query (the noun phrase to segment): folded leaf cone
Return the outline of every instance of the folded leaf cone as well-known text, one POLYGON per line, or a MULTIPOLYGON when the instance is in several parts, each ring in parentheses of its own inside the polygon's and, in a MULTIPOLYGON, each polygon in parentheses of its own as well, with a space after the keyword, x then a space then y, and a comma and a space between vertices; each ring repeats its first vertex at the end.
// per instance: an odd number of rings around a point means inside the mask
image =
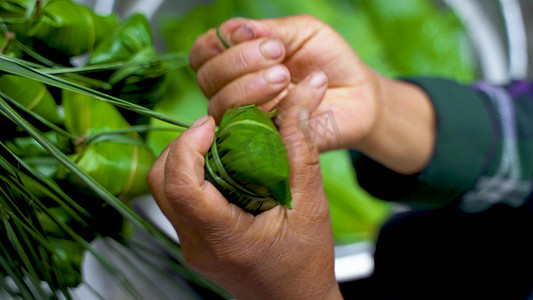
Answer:
MULTIPOLYGON (((154 156, 150 149, 140 140, 129 136, 121 135, 115 135, 96 140, 87 146, 76 160, 77 165, 85 171, 109 191, 113 194, 122 196, 126 200, 148 192, 148 188, 146 180, 148 172, 155 160, 154 156)), ((74 182, 79 179, 71 177, 74 182)))
POLYGON ((62 51, 70 55, 79 55, 93 50, 100 42, 114 31, 118 26, 119 22, 118 17, 114 15, 102 16, 98 15, 87 7, 69 0, 51 0, 44 3, 40 14, 36 22, 28 33, 21 33, 38 39, 46 43, 48 47, 62 51))
POLYGON ((89 64, 103 64, 129 60, 132 56, 143 49, 152 47, 152 37, 148 20, 143 14, 135 14, 129 18, 100 44, 91 55, 89 62, 89 64))
POLYGON ((250 213, 257 214, 272 208, 280 204, 292 209, 292 200, 290 191, 289 178, 290 167, 285 145, 271 119, 265 112, 252 105, 227 110, 223 117, 211 148, 206 156, 206 179, 214 184, 230 202, 234 203, 250 213))
POLYGON ((45 85, 31 79, 14 75, 9 75, 5 74, 5 75, 0 76, 0 91, 34 112, 54 123, 59 123, 62 121, 58 111, 58 107, 56 104, 54 99, 47 89, 45 85))
POLYGON ((166 89, 166 84, 165 77, 168 71, 166 64, 162 62, 148 62, 159 56, 153 46, 152 36, 148 20, 143 14, 134 14, 129 18, 111 35, 102 42, 92 54, 89 61, 90 65, 99 64, 104 64, 120 62, 135 62, 142 63, 134 66, 125 66, 113 72, 107 80, 113 85, 113 93, 120 98, 147 107, 152 107, 158 99, 162 96, 166 89))
MULTIPOLYGON (((148 192, 146 177, 151 166, 155 160, 153 153, 145 144, 138 134, 134 133, 124 134, 104 134, 107 132, 130 128, 129 124, 115 107, 111 104, 100 101, 86 95, 64 90, 62 102, 65 114, 65 126, 68 131, 76 135, 95 139, 86 144, 82 143, 78 146, 75 162, 92 177, 113 194, 122 196, 127 199, 148 192)), ((71 176, 70 181, 83 187, 84 182, 79 182, 76 176, 71 176)))

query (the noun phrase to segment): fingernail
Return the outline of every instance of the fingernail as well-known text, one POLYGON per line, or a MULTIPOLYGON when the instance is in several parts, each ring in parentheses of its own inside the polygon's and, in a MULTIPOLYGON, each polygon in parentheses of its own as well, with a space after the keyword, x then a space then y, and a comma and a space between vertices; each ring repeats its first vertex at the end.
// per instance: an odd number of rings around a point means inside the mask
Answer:
POLYGON ((191 124, 190 128, 196 128, 200 127, 206 123, 210 118, 210 116, 206 115, 205 115, 196 120, 195 122, 191 124))
POLYGON ((315 72, 310 79, 309 84, 310 82, 310 85, 316 88, 318 88, 322 86, 326 83, 327 79, 324 73, 320 71, 319 72, 315 72))
POLYGON ((278 65, 278 66, 271 67, 271 68, 265 71, 264 76, 265 80, 270 83, 280 83, 285 81, 288 76, 286 71, 284 67, 278 65))
POLYGON ((237 44, 241 42, 253 39, 255 34, 253 30, 247 25, 243 25, 234 30, 231 35, 231 40, 233 44, 237 44))
POLYGON ((260 45, 260 50, 262 54, 265 58, 273 59, 278 58, 282 55, 282 47, 280 42, 279 41, 270 39, 264 42, 260 45))

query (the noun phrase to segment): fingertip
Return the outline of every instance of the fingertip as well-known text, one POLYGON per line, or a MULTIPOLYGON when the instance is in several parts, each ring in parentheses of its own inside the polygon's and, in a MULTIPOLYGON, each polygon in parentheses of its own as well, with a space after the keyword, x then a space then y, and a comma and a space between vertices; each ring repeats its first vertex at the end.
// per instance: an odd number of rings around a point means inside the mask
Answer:
POLYGON ((234 30, 232 31, 230 36, 230 40, 232 44, 238 44, 242 42, 247 41, 254 39, 255 35, 255 33, 253 29, 250 24, 245 24, 238 27, 234 30))
POLYGON ((213 118, 208 115, 206 115, 199 118, 185 131, 173 142, 173 148, 178 147, 183 147, 177 145, 184 145, 191 150, 197 152, 202 156, 206 154, 210 147, 214 139, 215 125, 213 118))
POLYGON ((316 71, 309 75, 308 80, 310 86, 316 88, 321 88, 327 85, 327 78, 325 73, 321 71, 316 71))
POLYGON ((219 114, 219 111, 224 111, 223 109, 216 107, 220 105, 219 104, 217 101, 210 101, 208 105, 208 110, 207 108, 208 113, 216 124, 220 124, 220 123, 222 116, 223 115, 219 114))

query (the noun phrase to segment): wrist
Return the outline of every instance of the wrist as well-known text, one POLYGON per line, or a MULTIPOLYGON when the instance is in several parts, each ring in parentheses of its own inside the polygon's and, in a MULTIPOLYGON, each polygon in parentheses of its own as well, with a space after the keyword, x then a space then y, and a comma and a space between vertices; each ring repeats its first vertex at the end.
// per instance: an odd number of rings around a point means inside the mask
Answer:
POLYGON ((376 113, 376 122, 366 138, 357 147, 360 151, 394 171, 403 174, 413 174, 419 172, 425 168, 431 159, 433 153, 436 136, 436 118, 432 103, 426 93, 416 85, 407 82, 391 79, 377 74, 377 100, 379 108, 376 113))

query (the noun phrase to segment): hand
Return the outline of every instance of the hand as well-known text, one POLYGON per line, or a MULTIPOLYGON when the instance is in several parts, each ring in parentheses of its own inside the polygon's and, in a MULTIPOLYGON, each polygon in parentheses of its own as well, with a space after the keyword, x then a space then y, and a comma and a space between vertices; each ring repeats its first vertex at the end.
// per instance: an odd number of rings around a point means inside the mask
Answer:
POLYGON ((254 103, 261 104, 266 111, 275 107, 279 99, 278 95, 290 87, 291 78, 297 82, 313 72, 321 71, 326 74, 329 83, 325 99, 313 114, 332 113, 340 130, 340 135, 329 134, 317 139, 317 145, 320 151, 345 148, 352 148, 370 132, 374 125, 380 106, 376 81, 377 75, 363 63, 343 38, 329 26, 311 16, 300 15, 286 18, 255 21, 247 19, 231 19, 220 26, 221 33, 233 46, 227 49, 213 29, 197 39, 190 53, 190 64, 197 72, 197 77, 200 88, 210 100, 208 112, 219 122, 222 115, 227 108, 254 103))
MULTIPOLYGON (((365 65, 346 41, 333 29, 314 17, 301 15, 277 19, 253 20, 240 18, 228 20, 220 26, 221 33, 232 46, 229 50, 222 42, 213 28, 197 39, 190 52, 190 64, 197 73, 198 85, 210 101, 208 111, 218 123, 226 108, 255 103, 267 111, 273 109, 286 92, 292 87, 291 78, 298 82, 312 72, 323 71, 328 79, 328 87, 324 100, 311 116, 309 127, 315 129, 314 138, 320 152, 335 149, 351 148, 360 150, 395 171, 408 174, 417 172, 424 168, 431 158, 435 137, 435 117, 429 100, 422 90, 408 83, 389 79, 375 72, 365 65), (331 129, 333 119, 336 124, 336 132, 331 129), (331 126, 327 132, 321 125, 331 126)), ((286 117, 283 109, 278 107, 279 115, 277 122, 286 117)))
POLYGON ((213 141, 215 124, 212 118, 204 117, 198 120, 166 148, 149 172, 148 181, 152 194, 163 212, 172 223, 178 234, 184 257, 189 265, 240 299, 342 299, 335 279, 333 241, 327 200, 324 194, 320 170, 318 152, 311 140, 306 126, 295 120, 305 121, 319 104, 325 93, 327 84, 326 79, 321 72, 312 74, 303 80, 282 99, 280 105, 288 116, 279 129, 287 147, 291 169, 290 180, 294 209, 290 210, 279 206, 255 216, 228 202, 210 182, 204 180, 204 157, 213 141))

